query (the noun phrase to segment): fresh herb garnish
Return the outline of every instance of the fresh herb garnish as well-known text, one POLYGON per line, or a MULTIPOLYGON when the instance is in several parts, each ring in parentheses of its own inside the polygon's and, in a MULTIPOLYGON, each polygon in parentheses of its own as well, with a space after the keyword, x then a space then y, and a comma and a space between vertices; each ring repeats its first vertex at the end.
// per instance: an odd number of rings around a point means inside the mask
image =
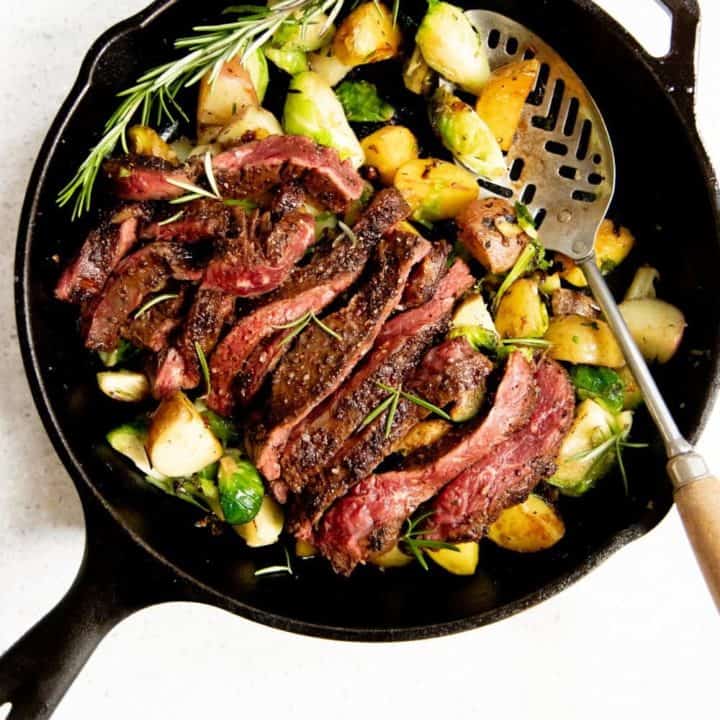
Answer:
POLYGON ((183 217, 184 211, 180 210, 180 211, 162 221, 158 222, 157 224, 159 227, 167 225, 177 221, 183 217))
POLYGON ((204 169, 207 180, 211 188, 211 192, 205 189, 191 183, 167 177, 166 182, 179 188, 185 190, 188 194, 177 198, 171 199, 169 204, 181 204, 193 201, 202 198, 207 198, 217 200, 223 200, 219 191, 212 167, 212 156, 210 152, 207 152, 204 157, 204 169))
POLYGON ((351 228, 346 224, 338 219, 337 221, 337 225, 341 230, 343 235, 347 237, 351 240, 352 246, 354 248, 357 246, 359 241, 357 236, 351 228))
POLYGON ((257 203, 254 202, 248 199, 241 199, 229 198, 222 200, 223 204, 229 207, 239 207, 245 210, 251 211, 258 207, 257 203))
POLYGON ((245 58, 257 50, 285 23, 307 24, 321 13, 328 13, 328 24, 332 23, 344 4, 344 0, 278 0, 269 7, 258 5, 240 5, 226 8, 223 14, 234 14, 238 17, 233 21, 215 25, 193 27, 195 35, 178 39, 173 46, 186 51, 184 56, 151 69, 140 76, 134 85, 118 93, 121 103, 106 122, 103 135, 97 144, 93 147, 72 178, 58 194, 57 202, 61 207, 73 202, 73 220, 90 209, 94 185, 103 162, 120 143, 127 153, 126 131, 134 117, 139 114, 141 123, 146 126, 154 116, 158 124, 165 118, 172 122, 179 116, 187 119, 187 115, 176 100, 181 89, 194 85, 207 75, 214 82, 226 62, 238 56, 245 58))
POLYGON ((515 202, 515 210, 518 224, 528 237, 535 241, 538 241, 538 233, 534 219, 527 206, 520 202, 515 202))
POLYGON ((138 319, 150 309, 156 305, 171 299, 179 297, 179 293, 165 293, 157 296, 151 299, 138 309, 134 316, 134 319, 138 319))
POLYGON ((453 544, 447 542, 427 539, 424 537, 427 531, 416 528, 434 513, 430 512, 419 516, 415 519, 407 519, 407 527, 404 534, 400 537, 399 542, 405 545, 425 571, 429 570, 426 560, 424 556, 423 550, 430 550, 447 549, 455 552, 459 552, 460 548, 453 544))
POLYGON ((283 550, 285 555, 286 563, 285 565, 275 565, 269 566, 259 569, 254 572, 254 577, 260 577, 266 575, 282 573, 286 573, 290 575, 294 575, 289 553, 286 547, 283 545, 283 550))
POLYGON ((211 392, 211 377, 206 355, 200 343, 196 341, 194 345, 198 360, 200 365, 204 380, 206 389, 206 393, 208 396, 211 392))
POLYGON ((286 324, 273 326, 274 329, 281 330, 292 330, 292 332, 288 333, 282 341, 282 345, 287 344, 299 334, 312 322, 313 322, 323 331, 338 341, 342 341, 342 337, 335 331, 320 320, 316 315, 314 311, 309 311, 296 320, 286 324))

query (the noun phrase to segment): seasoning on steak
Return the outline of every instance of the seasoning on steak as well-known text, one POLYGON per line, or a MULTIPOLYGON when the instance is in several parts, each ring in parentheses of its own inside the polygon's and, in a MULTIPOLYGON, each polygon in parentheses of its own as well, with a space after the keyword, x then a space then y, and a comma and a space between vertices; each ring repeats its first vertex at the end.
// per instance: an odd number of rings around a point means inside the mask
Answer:
POLYGON ((175 346, 169 349, 160 360, 153 384, 153 392, 156 398, 167 397, 179 389, 188 389, 196 387, 200 381, 200 367, 197 353, 196 342, 200 347, 207 358, 217 344, 221 332, 234 313, 235 298, 221 291, 200 288, 197 292, 180 335, 175 346))
POLYGON ((177 296, 155 304, 139 317, 133 319, 121 329, 121 335, 135 345, 146 348, 157 353, 167 349, 169 335, 182 324, 187 292, 187 288, 183 287, 178 290, 177 296))
POLYGON ((202 286, 206 289, 215 289, 240 297, 251 297, 270 292, 286 280, 292 269, 315 239, 315 224, 312 216, 299 210, 292 210, 277 221, 266 235, 257 212, 250 214, 238 213, 238 232, 219 240, 216 254, 207 267, 202 286))
POLYGON ((492 408, 485 418, 446 436, 429 453, 431 458, 421 457, 405 469, 372 475, 356 485, 324 515, 313 541, 322 554, 329 559, 337 573, 350 574, 357 564, 365 562, 369 556, 385 552, 397 541, 402 525, 418 506, 432 497, 445 485, 468 467, 474 464, 526 424, 538 401, 538 392, 533 367, 519 351, 510 356, 492 408))
POLYGON ((430 253, 413 269, 407 283, 400 305, 403 309, 410 309, 415 308, 429 301, 433 297, 440 281, 447 271, 447 261, 450 251, 450 246, 444 241, 434 244, 430 253))
POLYGON ((305 201, 305 192, 301 184, 295 180, 284 184, 277 190, 271 202, 270 209, 273 220, 277 220, 293 211, 301 208, 305 201))
POLYGON ((160 158, 134 155, 128 157, 107 159, 103 165, 104 174, 112 184, 116 196, 122 199, 139 201, 158 200, 169 200, 185 195, 187 191, 169 182, 170 179, 187 183, 194 183, 200 174, 201 166, 197 161, 191 161, 181 167, 177 167, 160 158))
MULTIPOLYGON (((384 415, 359 433, 348 438, 329 466, 310 480, 298 500, 301 511, 295 513, 296 519, 293 529, 299 537, 308 541, 312 539, 311 527, 318 523, 322 515, 338 497, 342 496, 354 485, 369 475, 417 423, 425 419, 431 413, 426 409, 403 398, 398 404, 390 434, 386 436, 384 415)), ((404 387, 409 391, 440 407, 444 407, 469 390, 484 390, 486 379, 494 366, 484 355, 473 350, 464 337, 446 341, 430 351, 404 387)))
MULTIPOLYGON (((183 205, 181 217, 171 222, 158 221, 149 225, 141 232, 144 239, 173 240, 180 242, 191 243, 225 236, 233 225, 232 211, 220 201, 203 198, 183 205)), ((174 216, 175 211, 168 212, 168 219, 174 216)))
POLYGON ((601 315, 599 307, 592 298, 580 292, 565 288, 561 288, 554 291, 551 296, 551 302, 552 312, 554 316, 571 315, 578 315, 592 319, 597 319, 601 315))
POLYGON ((476 199, 456 218, 459 230, 458 237, 474 257, 491 273, 500 274, 507 272, 512 268, 522 251, 530 240, 520 227, 514 209, 505 199, 492 197, 487 199, 476 199))
POLYGON ((430 251, 430 244, 418 235, 394 231, 377 246, 369 278, 345 307, 323 319, 324 326, 334 332, 334 336, 316 324, 309 325, 299 336, 293 348, 284 358, 273 376, 267 424, 255 429, 252 440, 255 465, 272 484, 280 477, 280 454, 292 431, 313 409, 338 388, 372 346, 382 326, 399 301, 410 270, 430 251))
POLYGON ((246 407, 252 400, 260 389, 267 376, 275 369, 284 355, 289 349, 291 344, 287 339, 293 331, 289 329, 279 332, 263 341, 252 353, 247 359, 242 369, 235 378, 233 391, 236 403, 241 407, 246 407))
POLYGON ((193 264, 193 259, 186 246, 176 243, 163 242, 150 244, 124 259, 107 282, 101 294, 83 307, 82 323, 86 345, 89 349, 111 351, 116 347, 122 329, 147 296, 163 290, 171 279, 193 281, 199 280, 203 273, 193 264))
POLYGON ((347 160, 341 161, 335 150, 318 145, 308 138, 297 136, 271 136, 264 139, 239 145, 216 156, 213 160, 213 170, 223 197, 262 199, 272 189, 287 181, 299 181, 309 194, 329 210, 342 213, 351 202, 360 198, 363 188, 363 180, 347 160))
POLYGON ((91 231, 74 259, 66 268, 59 279, 55 292, 57 298, 64 301, 76 303, 84 302, 95 296, 101 291, 115 267, 137 242, 139 220, 147 215, 147 209, 141 204, 132 204, 121 209, 101 223, 99 227, 91 231))
POLYGON ((524 501, 535 486, 555 472, 554 460, 573 419, 574 409, 574 390, 566 372, 557 362, 547 360, 540 363, 535 374, 535 381, 539 389, 539 401, 527 425, 449 483, 433 501, 430 508, 433 513, 426 522, 427 537, 455 542, 476 540, 481 538, 489 524, 495 521, 503 510, 524 501))
POLYGON ((383 340, 378 342, 365 361, 348 381, 296 429, 289 441, 282 458, 282 478, 293 492, 299 492, 308 481, 331 461, 344 442, 360 425, 364 419, 388 394, 378 386, 378 382, 396 387, 416 368, 428 348, 446 332, 450 315, 455 299, 472 286, 473 280, 466 265, 460 262, 456 266, 433 300, 425 306, 412 312, 412 321, 392 319, 386 326, 402 326, 404 333, 383 329, 383 340))

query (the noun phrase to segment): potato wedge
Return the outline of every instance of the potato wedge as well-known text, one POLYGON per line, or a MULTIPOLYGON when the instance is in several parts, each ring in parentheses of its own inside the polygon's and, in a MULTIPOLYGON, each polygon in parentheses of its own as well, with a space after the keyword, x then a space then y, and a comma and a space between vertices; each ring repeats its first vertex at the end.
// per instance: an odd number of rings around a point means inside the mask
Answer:
POLYGON ((538 279, 530 277, 520 279, 514 282, 503 296, 498 307, 495 319, 495 327, 502 338, 540 338, 548 331, 549 321, 547 308, 540 294, 538 279))
MULTIPOLYGON (((616 226, 612 220, 606 218, 601 225, 596 236, 595 245, 596 263, 604 275, 611 272, 628 256, 635 244, 635 238, 627 228, 616 226)), ((569 258, 559 255, 564 268, 561 275, 567 282, 577 287, 586 287, 587 283, 582 270, 569 258)))
POLYGON ((271 135, 283 135, 283 130, 277 118, 269 111, 261 107, 251 106, 246 106, 238 110, 237 117, 226 127, 220 132, 217 138, 217 142, 224 147, 228 147, 244 141, 252 134, 252 139, 262 139, 271 135))
POLYGON ((394 179, 394 185, 412 208, 414 219, 421 222, 435 222, 439 220, 455 218, 478 196, 478 187, 474 176, 467 171, 451 163, 431 158, 411 160, 398 169, 394 179))
POLYGON ((332 87, 338 84, 350 71, 352 67, 342 63, 334 53, 331 44, 313 53, 309 53, 307 57, 309 65, 309 69, 318 74, 332 87))
POLYGON ((539 60, 532 59, 512 63, 499 68, 492 73, 476 104, 476 111, 489 127, 503 151, 509 151, 518 128, 524 106, 529 94, 533 90, 540 68, 539 60))
POLYGON ((399 168, 418 157, 419 151, 417 140, 413 134, 408 128, 397 125, 390 125, 382 128, 365 137, 360 143, 365 153, 365 164, 376 168, 379 172, 381 181, 387 186, 391 186, 399 168))
POLYGON ((127 370, 118 370, 116 371, 105 371, 98 373, 96 377, 100 390, 107 396, 114 400, 122 402, 138 402, 150 396, 150 386, 147 378, 144 374, 127 370))
POLYGON ((406 566, 412 563, 414 558, 402 552, 396 544, 390 550, 380 555, 370 559, 370 563, 382 569, 386 569, 402 567, 406 566))
POLYGON ((393 22, 392 12, 382 3, 370 1, 360 5, 347 16, 338 29, 334 37, 332 45, 334 54, 344 65, 354 67, 359 65, 384 61, 396 56, 399 52, 402 36, 398 25, 393 22))
POLYGON ((161 402, 153 417, 148 431, 147 450, 152 466, 163 475, 170 477, 186 477, 198 472, 210 464, 219 460, 223 453, 222 445, 207 426, 198 410, 182 392, 178 392, 161 402))
POLYGON ((250 74, 239 58, 238 56, 225 64, 213 84, 207 74, 201 81, 200 85, 197 112, 197 123, 199 128, 206 126, 218 126, 223 127, 232 122, 238 110, 247 105, 259 106, 258 96, 250 74))
POLYGON ((551 318, 548 329, 544 336, 551 344, 549 354, 553 359, 579 364, 598 365, 614 368, 625 366, 625 359, 617 342, 608 325, 603 320, 593 320, 577 315, 567 315, 551 318))
POLYGON ((565 527, 562 519, 553 506, 537 495, 531 494, 526 501, 503 511, 498 519, 488 528, 487 535, 494 543, 505 549, 522 553, 532 553, 549 549, 562 539, 565 533, 565 527))
POLYGON ((160 136, 155 130, 147 126, 141 125, 136 125, 128 129, 127 133, 128 143, 130 151, 136 154, 144 156, 157 157, 173 164, 178 164, 178 158, 174 150, 160 136))
POLYGON ((404 455, 408 455, 417 450, 423 447, 429 446, 440 439, 452 429, 452 424, 440 419, 433 419, 419 423, 412 428, 407 435, 394 446, 393 451, 404 455))
POLYGON ((645 298, 621 302, 619 308, 631 333, 643 355, 649 362, 656 361, 662 364, 668 362, 675 354, 682 340, 687 323, 683 314, 679 309, 671 304, 655 298, 645 298))
POLYGON ((295 544, 295 553, 296 557, 303 559, 314 557, 318 555, 318 550, 314 546, 307 542, 303 540, 297 540, 295 544))
POLYGON ((248 546, 254 548, 272 545, 278 541, 284 525, 284 513, 282 508, 270 495, 265 495, 258 513, 251 521, 245 524, 232 526, 236 533, 243 538, 248 546))
POLYGON ((447 571, 454 575, 467 576, 473 575, 476 571, 479 560, 479 542, 467 542, 456 545, 457 551, 449 549, 426 550, 427 555, 438 565, 447 571))

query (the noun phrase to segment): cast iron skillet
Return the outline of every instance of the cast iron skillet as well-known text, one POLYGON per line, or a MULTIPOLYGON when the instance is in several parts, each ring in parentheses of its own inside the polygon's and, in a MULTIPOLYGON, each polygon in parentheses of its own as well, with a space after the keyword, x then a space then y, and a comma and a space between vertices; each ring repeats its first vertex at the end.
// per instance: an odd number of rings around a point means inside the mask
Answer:
MULTIPOLYGON (((60 270, 52 255, 66 259, 80 243, 91 219, 74 226, 53 201, 58 190, 81 159, 114 103, 113 94, 131 82, 141 70, 169 56, 169 41, 201 21, 216 20, 224 0, 200 4, 187 0, 162 0, 105 33, 90 50, 76 83, 48 133, 31 178, 19 230, 16 264, 17 319, 23 356, 35 402, 52 441, 74 481, 83 505, 87 528, 86 551, 78 577, 65 599, 0 659, 0 703, 13 702, 12 719, 47 718, 104 634, 127 615, 152 604, 173 600, 203 601, 282 630, 342 640, 391 641, 427 638, 471 629, 506 617, 548 598, 585 574, 625 544, 651 530, 666 514, 673 503, 661 446, 628 458, 631 492, 626 498, 618 478, 610 478, 583 499, 564 502, 561 510, 568 524, 567 538, 549 552, 527 557, 484 545, 481 570, 471 579, 424 573, 416 567, 385 574, 363 568, 350 579, 337 578, 321 560, 303 563, 298 576, 254 577, 254 569, 280 560, 277 547, 250 554, 234 536, 215 538, 193 527, 194 509, 154 491, 102 442, 104 433, 118 421, 117 406, 101 398, 94 385, 94 365, 74 329, 75 311, 53 300, 52 291, 60 270)), ((479 5, 517 19, 547 40, 571 63, 588 85, 606 117, 617 150, 619 186, 613 216, 633 228, 642 241, 632 261, 613 279, 624 289, 637 262, 652 261, 663 273, 662 295, 685 309, 689 322, 688 336, 676 360, 657 374, 683 432, 696 440, 716 394, 720 331, 720 297, 715 288, 720 259, 717 183, 696 131, 693 108, 695 43, 699 16, 697 0, 662 0, 673 13, 672 49, 666 58, 651 58, 630 35, 589 0, 467 0, 465 6, 479 5)), ((635 438, 654 438, 649 422, 640 417, 635 438)), ((403 0, 404 9, 421 16, 424 3, 403 0)))

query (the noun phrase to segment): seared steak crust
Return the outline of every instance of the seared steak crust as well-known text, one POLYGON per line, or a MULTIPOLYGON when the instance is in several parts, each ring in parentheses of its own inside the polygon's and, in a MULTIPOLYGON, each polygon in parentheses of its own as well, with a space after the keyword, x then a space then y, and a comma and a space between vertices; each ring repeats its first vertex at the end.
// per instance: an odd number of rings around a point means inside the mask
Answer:
POLYGON ((188 287, 183 287, 178 290, 178 296, 155 305, 140 316, 131 320, 121 331, 121 336, 135 345, 158 353, 167 349, 169 335, 182 324, 188 287))
POLYGON ((201 173, 201 163, 192 160, 179 168, 159 158, 135 155, 122 158, 107 159, 103 165, 104 173, 112 185, 116 196, 122 199, 139 201, 158 200, 169 200, 185 195, 187 191, 168 182, 169 179, 193 184, 201 173))
POLYGON ((435 294, 437 287, 447 270, 447 262, 451 247, 444 241, 434 244, 431 251, 413 270, 408 280, 401 302, 402 309, 411 309, 419 306, 431 300, 435 294))
MULTIPOLYGON (((143 239, 168 240, 190 243, 223 237, 229 232, 234 225, 233 212, 220 201, 203 198, 183 205, 182 215, 172 222, 159 221, 151 224, 142 230, 143 239)), ((174 209, 166 215, 168 220, 177 213, 174 209)))

